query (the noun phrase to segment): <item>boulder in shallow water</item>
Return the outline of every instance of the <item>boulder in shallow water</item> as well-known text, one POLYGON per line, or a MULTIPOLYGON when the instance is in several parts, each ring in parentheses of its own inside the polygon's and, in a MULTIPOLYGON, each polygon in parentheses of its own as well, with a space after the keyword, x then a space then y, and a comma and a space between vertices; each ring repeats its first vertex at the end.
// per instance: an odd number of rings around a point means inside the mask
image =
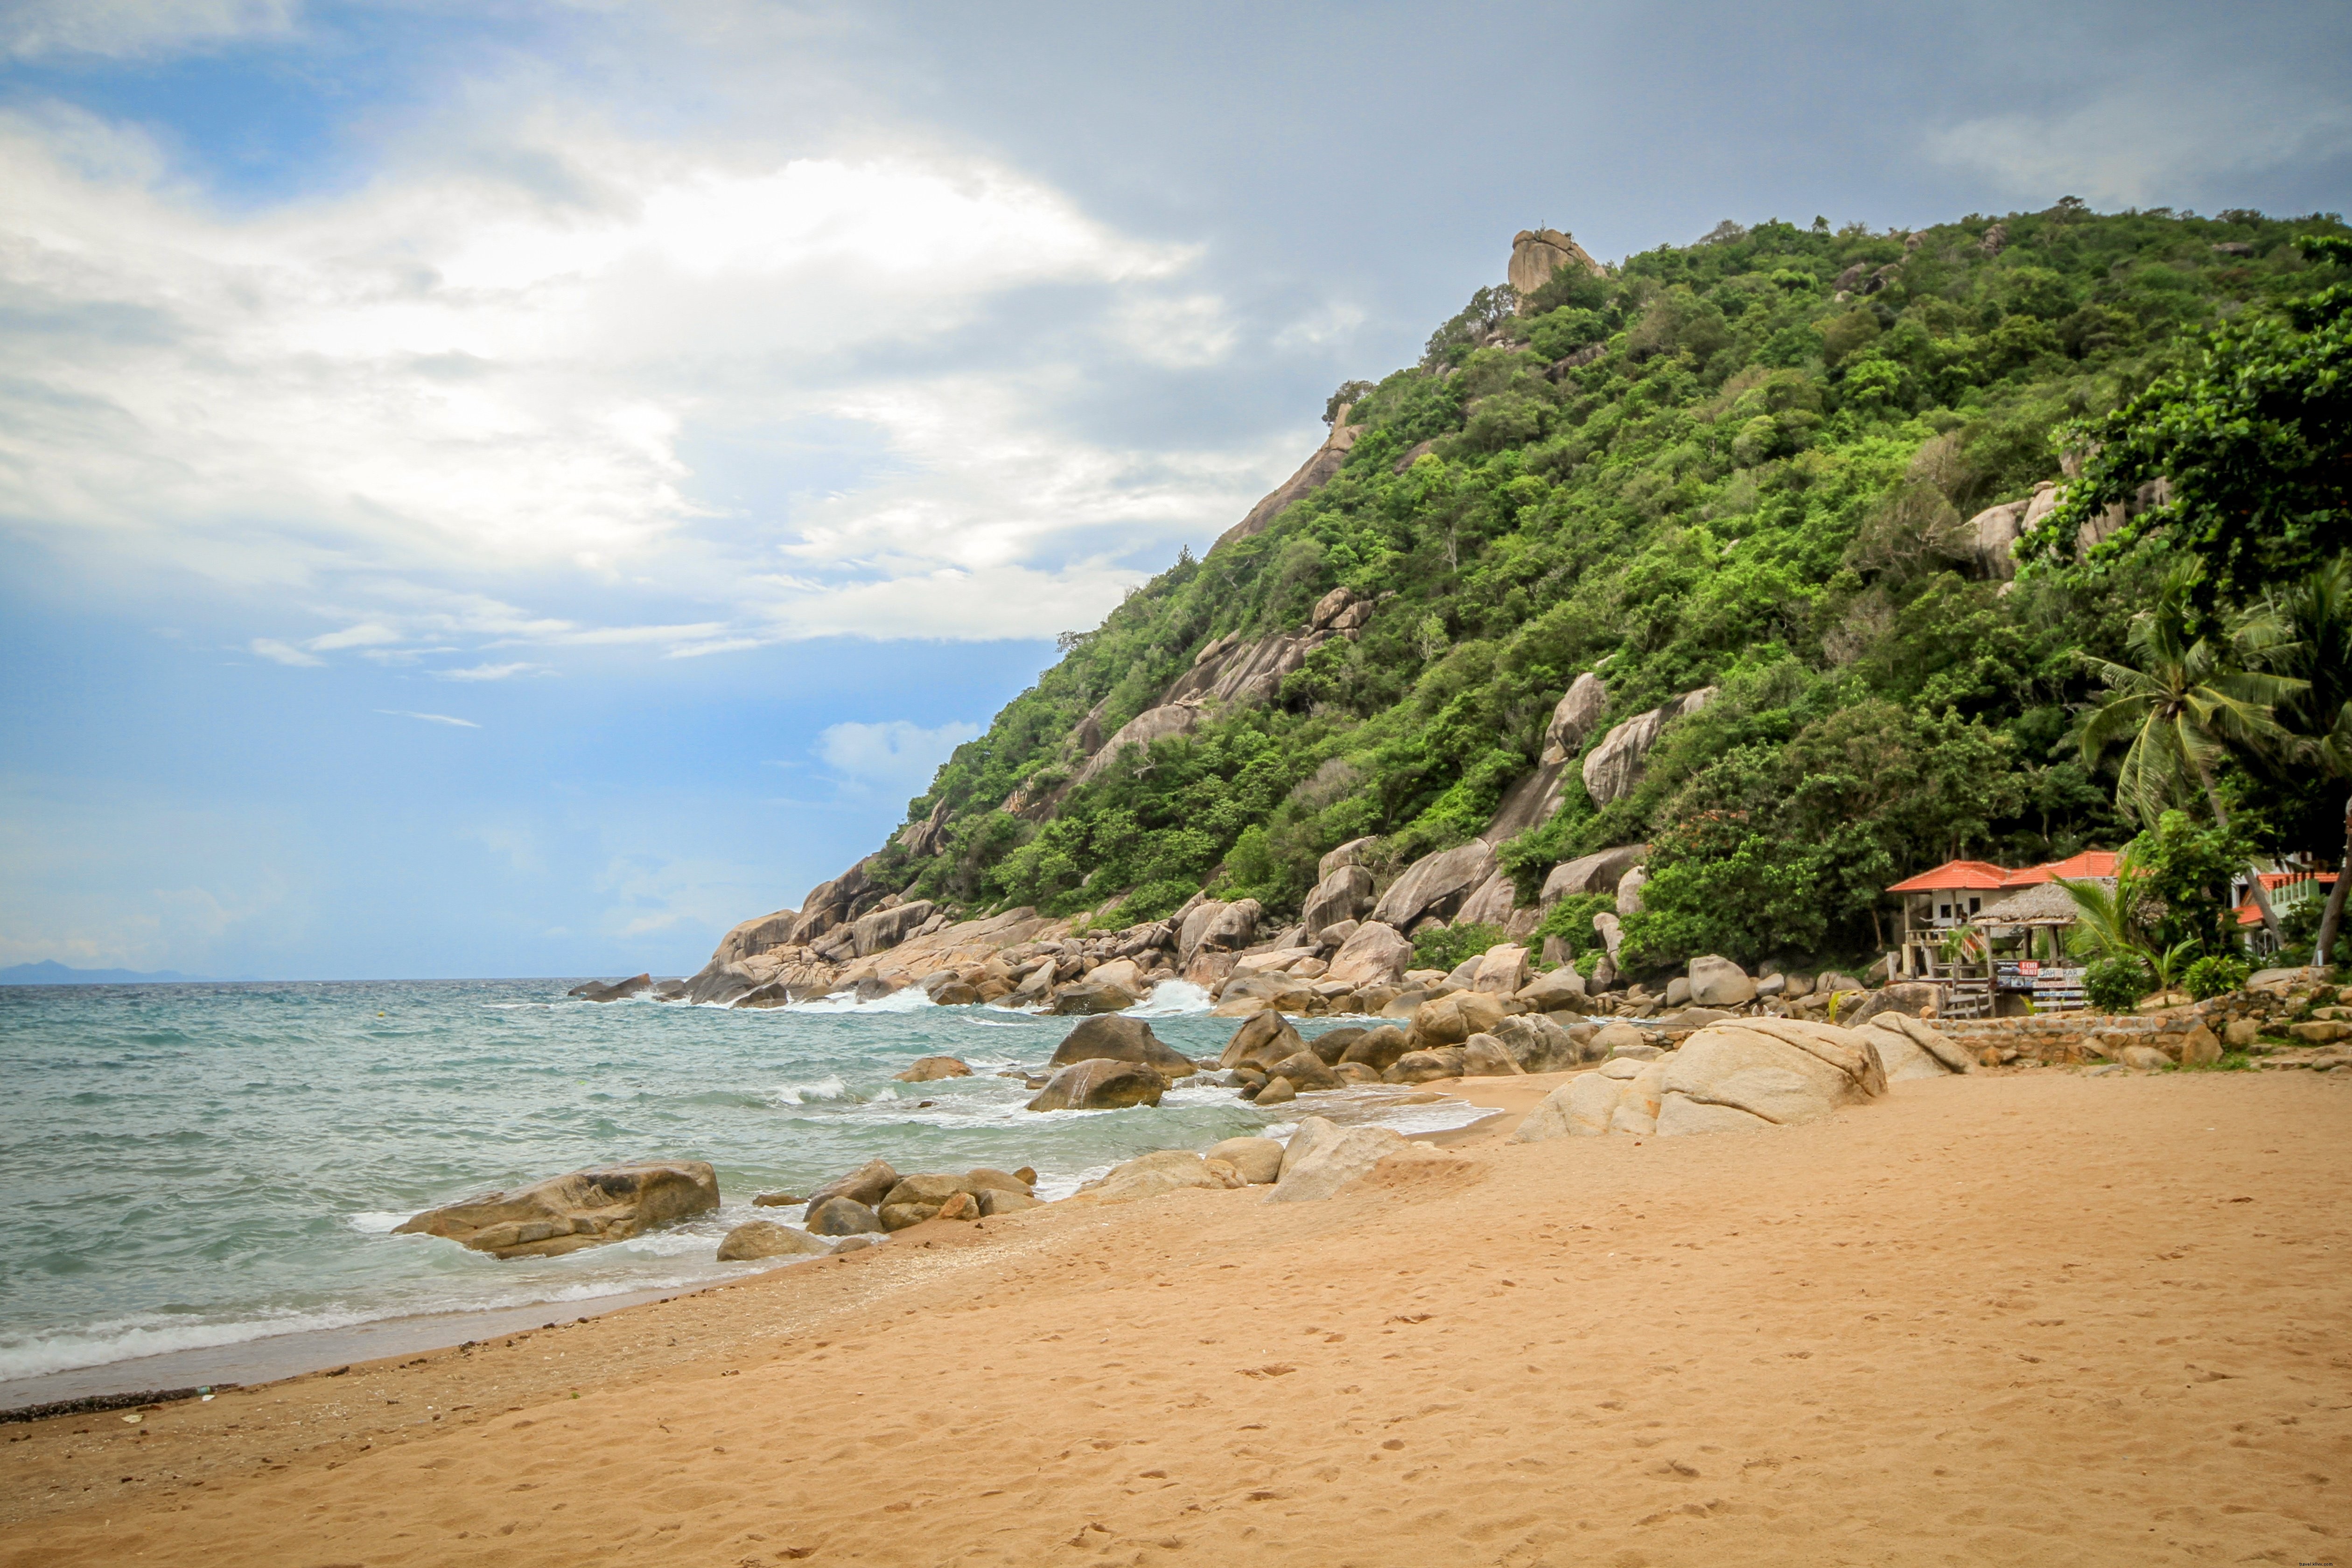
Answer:
POLYGON ((1393 1065, 1411 1048, 1410 1037, 1404 1029, 1394 1025, 1383 1025, 1370 1029, 1348 1046, 1341 1058, 1342 1062, 1361 1064, 1379 1072, 1393 1065))
POLYGON ((1105 1109, 1159 1104, 1165 1091, 1166 1079, 1150 1067, 1125 1061, 1097 1058, 1080 1061, 1055 1072, 1025 1108, 1033 1111, 1105 1109))
POLYGON ((1047 1007, 1049 1013, 1057 1016, 1113 1015, 1135 1005, 1139 998, 1135 992, 1113 983, 1097 981, 1089 977, 1070 983, 1054 991, 1047 1007))
POLYGON ((803 1225, 813 1234, 827 1237, 881 1234, 884 1228, 874 1207, 848 1197, 835 1195, 811 1204, 803 1218, 803 1225))
POLYGON ((395 1228, 395 1234, 434 1234, 499 1258, 554 1256, 623 1239, 718 1208, 720 1201, 714 1169, 707 1162, 664 1162, 589 1168, 551 1178, 512 1193, 496 1192, 417 1215, 395 1228))
POLYGON ((824 1238, 772 1221, 753 1220, 734 1228, 718 1244, 717 1261, 740 1261, 788 1256, 826 1256, 833 1251, 832 1244, 824 1238))
POLYGON ((1270 1078, 1278 1077, 1287 1079, 1295 1090, 1301 1092, 1330 1090, 1343 1087, 1343 1082, 1311 1049, 1302 1049, 1265 1068, 1270 1078))
POLYGON ((1187 1077, 1197 1069, 1195 1062, 1160 1040, 1144 1019, 1101 1015, 1084 1020, 1066 1037, 1049 1061, 1048 1068, 1056 1069, 1088 1060, 1128 1062, 1148 1068, 1166 1078, 1187 1077))
POLYGON ((970 1067, 959 1058, 948 1056, 928 1056, 918 1059, 894 1077, 896 1081, 913 1083, 933 1081, 971 1076, 970 1067))
POLYGON ((1287 1103, 1297 1099, 1297 1089, 1287 1078, 1276 1076, 1269 1079, 1254 1095, 1245 1096, 1257 1105, 1267 1106, 1287 1103))
POLYGON ((566 994, 593 1002, 602 1003, 621 1000, 646 993, 653 989, 653 980, 648 973, 610 984, 588 982, 573 988, 566 994))
POLYGON ((1259 1013, 1240 1026, 1219 1058, 1220 1068, 1253 1068, 1260 1071, 1271 1071, 1273 1064, 1299 1052, 1306 1046, 1296 1029, 1278 1011, 1259 1013))
POLYGON ((935 1005, 944 1006, 978 1005, 983 1000, 976 988, 959 978, 951 978, 928 989, 928 993, 935 1005))

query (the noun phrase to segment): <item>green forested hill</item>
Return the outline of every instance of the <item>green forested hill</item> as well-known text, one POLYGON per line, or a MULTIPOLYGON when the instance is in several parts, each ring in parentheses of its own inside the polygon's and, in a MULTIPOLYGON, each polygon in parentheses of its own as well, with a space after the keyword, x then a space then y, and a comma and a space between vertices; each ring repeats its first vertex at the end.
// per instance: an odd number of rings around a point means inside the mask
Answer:
MULTIPOLYGON (((2165 564, 2159 538, 2089 580, 2037 572, 2003 583, 1972 547, 1968 518, 2061 477, 2060 426, 2115 409, 2195 352, 2197 331, 2246 312, 2273 312, 2321 282, 2293 241, 2345 228, 2338 219, 2092 212, 2070 201, 2048 211, 1887 234, 1771 222, 1634 256, 1603 278, 1569 266, 1521 301, 1493 289, 1435 333, 1424 362, 1333 399, 1359 431, 1341 470, 1260 533, 1179 563, 1135 593, 955 754, 909 815, 938 826, 872 861, 875 883, 972 908, 1019 902, 1068 914, 1129 892, 1116 924, 1168 912, 1202 888, 1295 909, 1327 848, 1370 834, 1391 868, 1480 832, 1506 788, 1534 768, 1554 702, 1581 671, 1606 682, 1609 725, 1707 684, 1720 689, 1706 710, 1666 729, 1633 795, 1596 809, 1570 767, 1558 816, 1504 847, 1526 900, 1555 861, 1611 845, 1651 840, 1651 883, 1627 938, 1645 960, 1864 950, 1881 887, 1958 853, 2024 864, 2131 836, 2074 742, 2092 681, 2080 652, 2117 658, 2165 564), (1270 702, 1217 710, 1191 737, 1160 741, 1045 807, 1097 740, 1151 706, 1213 638, 1295 631, 1335 585, 1377 601, 1360 637, 1319 646, 1270 702)), ((2232 774, 2256 837, 2303 831, 2232 774)))

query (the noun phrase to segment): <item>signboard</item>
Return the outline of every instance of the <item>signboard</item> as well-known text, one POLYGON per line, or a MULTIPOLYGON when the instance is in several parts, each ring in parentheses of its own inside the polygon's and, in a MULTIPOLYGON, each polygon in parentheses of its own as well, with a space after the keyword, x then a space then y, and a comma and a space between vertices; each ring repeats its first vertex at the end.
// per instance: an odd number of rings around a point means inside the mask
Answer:
POLYGON ((2000 991, 2031 993, 2033 989, 2042 968, 2038 960, 1999 960, 1994 964, 1994 982, 1996 989, 2000 991))

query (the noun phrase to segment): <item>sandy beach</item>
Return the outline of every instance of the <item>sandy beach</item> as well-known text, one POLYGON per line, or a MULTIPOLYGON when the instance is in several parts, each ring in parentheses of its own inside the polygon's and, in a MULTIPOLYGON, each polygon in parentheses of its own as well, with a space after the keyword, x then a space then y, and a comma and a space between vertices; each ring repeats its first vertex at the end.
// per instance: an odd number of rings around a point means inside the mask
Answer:
POLYGON ((1882 1103, 1765 1135, 1507 1141, 1549 1077, 1457 1086, 1507 1113, 1454 1139, 1470 1166, 1319 1204, 1266 1205, 1264 1190, 1181 1192, 1129 1205, 1066 1203, 971 1226, 933 1221, 884 1247, 551 1330, 163 1406, 0 1427, 0 1564, 1085 1563, 1506 1564, 2335 1563, 2352 1519, 2351 1075, 2203 1073, 2092 1079, 2046 1069, 1903 1083, 1882 1103))

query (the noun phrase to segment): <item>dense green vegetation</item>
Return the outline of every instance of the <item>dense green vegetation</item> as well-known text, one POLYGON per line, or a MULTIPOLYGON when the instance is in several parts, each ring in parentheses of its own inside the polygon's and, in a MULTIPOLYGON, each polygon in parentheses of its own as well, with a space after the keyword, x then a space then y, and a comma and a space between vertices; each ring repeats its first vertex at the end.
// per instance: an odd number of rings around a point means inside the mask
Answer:
MULTIPOLYGON (((2026 864, 2133 836, 2078 743, 2081 713, 2103 690, 2095 659, 2128 667, 2133 617, 2154 602, 2184 548, 2163 529, 2138 530, 2088 567, 1994 582, 1971 552, 1966 518, 2061 477, 2062 434, 2195 379, 2210 330, 2261 333, 2342 274, 2341 258, 2306 257, 2296 237, 2345 232, 2338 219, 2091 212, 2071 200, 2042 213, 1969 218, 1908 236, 1771 222, 1634 256, 1605 279, 1564 270, 1512 312, 1507 290, 1486 289, 1433 335, 1422 364, 1344 391, 1361 432, 1341 473, 1257 535, 1179 563, 1135 593, 951 759, 911 816, 947 805, 944 852, 919 858, 894 844, 873 865, 880 882, 968 907, 1019 902, 1075 913, 1126 892, 1116 923, 1167 912, 1202 887, 1295 909, 1327 848, 1370 834, 1391 866, 1478 833, 1507 786, 1534 767, 1551 706, 1580 671, 1601 675, 1613 723, 1707 683, 1721 688, 1709 708, 1667 729, 1631 796, 1597 808, 1571 770, 1559 813, 1504 852, 1525 897, 1560 858, 1636 839, 1654 842, 1646 911, 1626 926, 1639 961, 1864 952, 1885 883, 1958 853, 2026 864), (1073 737, 1088 715, 1101 735, 1150 707, 1213 637, 1296 630, 1335 584, 1380 601, 1360 640, 1321 647, 1268 705, 1238 708, 1116 765, 1038 816, 1083 759, 1073 737)), ((2307 812, 2269 810, 2260 756, 2208 758, 2242 843, 2334 853, 2307 812)), ((2095 475, 2119 494, 2130 471, 2117 460, 2095 475)))

